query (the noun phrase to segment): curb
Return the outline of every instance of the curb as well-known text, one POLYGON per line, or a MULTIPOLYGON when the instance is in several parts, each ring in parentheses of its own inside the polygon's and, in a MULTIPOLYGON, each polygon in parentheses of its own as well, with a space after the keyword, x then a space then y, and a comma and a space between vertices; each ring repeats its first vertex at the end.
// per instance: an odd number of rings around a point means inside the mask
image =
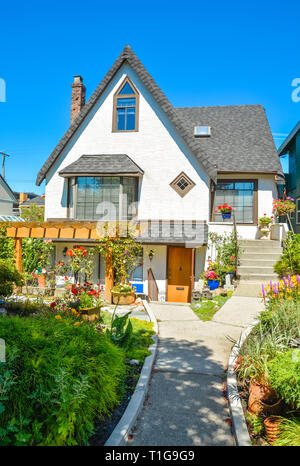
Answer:
POLYGON ((254 321, 241 335, 239 339, 232 349, 229 359, 227 377, 227 391, 233 430, 237 446, 251 446, 251 442, 240 398, 237 383, 236 375, 234 369, 237 357, 238 357, 239 349, 242 345, 247 337, 258 322, 259 321, 254 321))
POLYGON ((151 374, 157 351, 158 331, 158 324, 149 304, 144 299, 143 301, 144 307, 150 318, 150 321, 154 324, 153 327, 155 334, 153 337, 153 344, 148 348, 152 355, 147 356, 141 371, 139 379, 133 394, 129 403, 119 422, 103 446, 125 446, 129 434, 134 425, 143 405, 148 390, 151 374))

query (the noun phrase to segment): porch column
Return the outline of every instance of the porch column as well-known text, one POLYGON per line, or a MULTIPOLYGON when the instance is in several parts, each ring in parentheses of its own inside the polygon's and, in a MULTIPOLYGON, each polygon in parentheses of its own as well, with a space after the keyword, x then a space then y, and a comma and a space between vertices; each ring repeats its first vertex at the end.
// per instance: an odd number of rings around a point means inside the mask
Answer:
POLYGON ((21 274, 22 272, 22 238, 15 238, 14 241, 15 260, 15 264, 17 269, 21 274))
POLYGON ((105 298, 110 304, 112 300, 111 290, 114 284, 113 263, 112 255, 112 251, 108 250, 106 254, 106 258, 105 277, 105 298))

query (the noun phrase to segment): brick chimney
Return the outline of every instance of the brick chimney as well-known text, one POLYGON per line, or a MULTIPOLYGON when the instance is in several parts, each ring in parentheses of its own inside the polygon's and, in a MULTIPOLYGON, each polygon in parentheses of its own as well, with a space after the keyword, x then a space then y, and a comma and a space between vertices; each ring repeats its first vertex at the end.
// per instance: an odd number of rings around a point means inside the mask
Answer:
POLYGON ((86 89, 83 83, 82 77, 79 75, 75 75, 74 77, 74 81, 72 84, 72 88, 71 109, 71 124, 72 124, 74 120, 78 115, 85 104, 85 93, 86 89))
POLYGON ((28 198, 28 194, 26 193, 20 193, 19 196, 19 204, 22 204, 27 201, 28 198))

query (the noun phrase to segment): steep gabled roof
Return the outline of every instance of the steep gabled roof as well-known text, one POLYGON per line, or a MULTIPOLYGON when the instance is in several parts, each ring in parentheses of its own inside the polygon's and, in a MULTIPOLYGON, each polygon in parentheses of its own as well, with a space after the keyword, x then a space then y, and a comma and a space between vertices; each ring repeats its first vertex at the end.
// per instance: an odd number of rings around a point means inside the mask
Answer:
POLYGON ((294 138, 300 130, 300 121, 299 121, 281 145, 278 150, 278 155, 281 156, 287 153, 289 149, 289 145, 290 143, 294 138))
POLYGON ((77 117, 57 145, 37 175, 36 184, 40 185, 49 170, 55 162, 65 147, 104 91, 111 80, 124 63, 128 63, 138 76, 159 105, 182 138, 190 150, 196 157, 203 166, 209 176, 215 179, 217 171, 207 155, 199 145, 197 139, 191 139, 189 130, 179 114, 174 108, 140 61, 131 48, 127 45, 96 89, 77 117))
POLYGON ((10 187, 5 180, 1 174, 0 176, 0 181, 10 197, 11 197, 11 201, 15 203, 17 202, 17 200, 13 192, 10 187))
POLYGON ((274 173, 280 176, 279 184, 284 182, 284 177, 281 165, 267 119, 264 108, 260 105, 236 105, 232 106, 197 107, 179 108, 175 109, 185 122, 191 139, 194 139, 193 130, 195 126, 211 126, 211 136, 198 138, 198 141, 206 155, 217 164, 217 172, 229 172, 274 173))
POLYGON ((68 166, 62 169, 59 173, 59 175, 67 177, 68 176, 81 175, 114 174, 128 174, 141 175, 145 172, 136 164, 132 160, 127 154, 100 154, 98 155, 83 155, 77 160, 68 166))

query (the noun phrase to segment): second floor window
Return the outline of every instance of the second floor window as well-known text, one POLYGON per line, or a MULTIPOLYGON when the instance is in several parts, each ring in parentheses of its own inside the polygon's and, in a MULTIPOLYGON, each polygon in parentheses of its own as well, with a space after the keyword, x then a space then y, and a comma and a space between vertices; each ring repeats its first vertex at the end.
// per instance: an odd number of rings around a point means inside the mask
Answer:
POLYGON ((138 93, 133 84, 128 77, 123 81, 121 86, 116 93, 114 97, 113 124, 113 132, 132 132, 138 130, 138 109, 139 97, 138 93))

